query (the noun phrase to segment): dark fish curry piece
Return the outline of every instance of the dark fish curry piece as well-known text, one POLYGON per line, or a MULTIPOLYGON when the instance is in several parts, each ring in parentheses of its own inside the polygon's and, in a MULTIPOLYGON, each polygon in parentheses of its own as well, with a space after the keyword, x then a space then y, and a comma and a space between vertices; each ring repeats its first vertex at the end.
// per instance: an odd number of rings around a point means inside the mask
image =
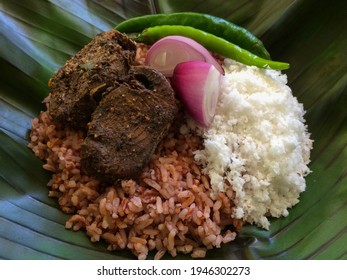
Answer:
POLYGON ((141 172, 150 159, 157 145, 163 138, 166 134, 177 112, 177 106, 173 91, 167 79, 160 73, 152 69, 143 67, 132 67, 130 74, 130 81, 119 86, 105 96, 100 103, 92 115, 92 119, 88 126, 88 133, 81 151, 83 168, 90 174, 97 178, 103 179, 107 181, 114 181, 122 178, 137 177, 141 172))
POLYGON ((50 80, 50 93, 49 112, 52 118, 73 128, 80 129, 84 129, 90 120, 91 115, 97 106, 103 95, 108 91, 119 85, 119 83, 125 80, 128 75, 129 70, 135 59, 136 53, 136 45, 124 35, 118 32, 111 30, 111 31, 98 34, 94 37, 92 41, 88 44, 69 60, 67 61, 65 65, 56 72, 50 80))

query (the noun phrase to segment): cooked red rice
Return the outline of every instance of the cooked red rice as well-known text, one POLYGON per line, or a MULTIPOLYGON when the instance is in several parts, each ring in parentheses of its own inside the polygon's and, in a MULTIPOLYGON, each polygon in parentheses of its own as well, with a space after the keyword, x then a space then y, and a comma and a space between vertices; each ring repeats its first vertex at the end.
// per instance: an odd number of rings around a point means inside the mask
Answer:
MULTIPOLYGON (((236 233, 242 226, 242 221, 231 218, 234 192, 230 189, 226 192, 221 192, 215 200, 211 200, 209 181, 200 171, 200 167, 195 164, 193 156, 193 150, 201 149, 202 139, 191 132, 187 133, 180 133, 178 128, 172 128, 169 134, 158 147, 152 159, 138 180, 124 180, 118 185, 106 186, 85 174, 81 171, 79 151, 84 138, 83 132, 71 130, 51 120, 46 110, 45 111, 32 121, 31 141, 29 145, 37 157, 45 161, 43 168, 54 173, 48 184, 50 188, 49 196, 57 198, 61 208, 64 212, 73 214, 66 224, 67 229, 77 230, 84 229, 93 243, 103 239, 108 243, 108 250, 129 250, 140 259, 145 259, 150 251, 156 250, 155 259, 160 259, 167 252, 173 257, 180 253, 189 254, 195 258, 205 257, 206 251, 235 239, 236 233)), ((138 53, 138 58, 141 63, 143 57, 143 49, 139 48, 138 53)))

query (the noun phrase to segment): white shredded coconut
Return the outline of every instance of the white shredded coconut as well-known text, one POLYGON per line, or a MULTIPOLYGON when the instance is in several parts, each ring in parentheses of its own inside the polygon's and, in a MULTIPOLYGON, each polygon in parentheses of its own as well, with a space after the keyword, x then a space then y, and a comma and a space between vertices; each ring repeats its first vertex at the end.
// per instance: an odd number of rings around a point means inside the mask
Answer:
POLYGON ((225 74, 222 84, 222 90, 213 123, 208 129, 200 130, 204 139, 204 149, 195 152, 195 160, 203 166, 203 172, 210 177, 213 191, 211 195, 215 196, 219 191, 225 191, 228 187, 227 180, 236 193, 234 217, 241 218, 250 223, 254 223, 268 230, 270 224, 267 216, 279 217, 288 215, 288 209, 299 202, 299 194, 305 190, 306 184, 304 177, 310 172, 308 166, 312 141, 305 125, 303 105, 298 102, 287 85, 287 76, 278 71, 247 66, 227 59, 224 64, 225 74))

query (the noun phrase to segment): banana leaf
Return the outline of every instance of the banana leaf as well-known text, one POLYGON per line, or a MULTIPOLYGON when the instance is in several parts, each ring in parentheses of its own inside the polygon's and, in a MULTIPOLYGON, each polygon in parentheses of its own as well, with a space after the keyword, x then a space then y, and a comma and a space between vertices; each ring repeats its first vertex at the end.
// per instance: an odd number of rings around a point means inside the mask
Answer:
MULTIPOLYGON (((92 1, 44 0, 27 1, 15 0, 10 1, 0 0, 0 259, 135 259, 130 252, 108 252, 105 243, 91 243, 85 233, 65 230, 64 225, 69 215, 60 212, 57 201, 48 197, 47 183, 51 175, 42 169, 42 163, 27 147, 31 120, 43 109, 42 100, 48 93, 48 79, 66 60, 86 44, 95 34, 112 28, 124 19, 144 14, 153 13, 188 11, 204 12, 219 16, 247 28, 263 40, 273 59, 290 62, 291 67, 286 73, 294 95, 305 105, 308 128, 314 141, 310 166, 312 173, 307 176, 307 189, 300 197, 301 202, 291 209, 288 218, 272 219, 269 232, 248 224, 243 228, 236 241, 207 253, 207 259, 347 259, 347 78, 347 2, 343 0, 282 0, 278 1, 262 0, 220 0, 198 1, 175 0, 149 1, 96 0, 92 1)), ((180 259, 189 258, 184 255, 178 255, 180 259)))

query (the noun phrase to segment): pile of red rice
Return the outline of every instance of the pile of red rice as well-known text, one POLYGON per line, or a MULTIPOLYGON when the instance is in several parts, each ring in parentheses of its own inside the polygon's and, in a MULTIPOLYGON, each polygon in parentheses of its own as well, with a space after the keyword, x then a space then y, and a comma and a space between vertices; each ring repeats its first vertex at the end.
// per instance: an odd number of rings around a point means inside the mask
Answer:
POLYGON ((29 145, 37 157, 45 161, 43 167, 53 173, 52 178, 48 184, 50 188, 49 196, 57 198, 61 207, 64 212, 73 214, 66 224, 67 229, 77 230, 84 229, 93 243, 103 239, 107 241, 109 250, 130 250, 140 259, 145 259, 151 249, 156 251, 154 258, 159 259, 167 252, 174 256, 178 253, 190 254, 195 258, 205 257, 207 249, 218 247, 235 239, 236 233, 242 228, 242 221, 232 218, 234 192, 231 188, 224 192, 220 192, 216 200, 211 200, 209 179, 201 173, 200 167, 194 163, 193 151, 201 149, 202 139, 190 131, 181 132, 177 124, 172 128, 169 134, 158 147, 152 159, 138 180, 124 180, 118 185, 105 185, 83 173, 81 169, 79 151, 85 135, 80 131, 74 131, 52 121, 46 110, 32 121, 31 141, 29 145))

